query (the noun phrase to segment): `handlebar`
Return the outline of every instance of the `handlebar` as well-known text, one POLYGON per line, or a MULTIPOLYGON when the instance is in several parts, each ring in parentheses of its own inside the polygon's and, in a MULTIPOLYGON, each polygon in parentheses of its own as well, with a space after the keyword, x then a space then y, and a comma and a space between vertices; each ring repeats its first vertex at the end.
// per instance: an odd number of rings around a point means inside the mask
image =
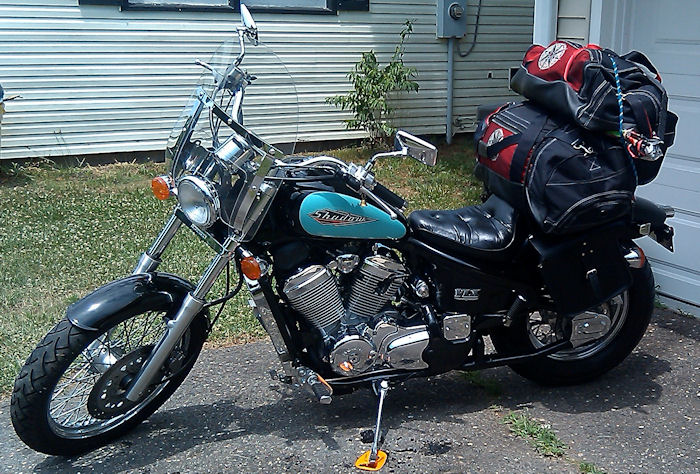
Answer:
POLYGON ((407 203, 405 199, 404 199, 378 182, 372 190, 375 195, 384 201, 391 206, 400 210, 402 210, 406 207, 407 203))

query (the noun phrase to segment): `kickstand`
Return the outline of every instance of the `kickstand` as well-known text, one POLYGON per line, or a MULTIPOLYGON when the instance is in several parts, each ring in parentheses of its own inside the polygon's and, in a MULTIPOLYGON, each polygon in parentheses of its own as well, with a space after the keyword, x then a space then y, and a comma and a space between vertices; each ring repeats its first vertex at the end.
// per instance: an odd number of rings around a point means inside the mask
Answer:
POLYGON ((364 453, 357 459, 355 466, 361 470, 376 471, 380 469, 385 463, 388 455, 383 451, 379 450, 378 447, 380 436, 381 420, 385 396, 389 389, 389 383, 385 380, 374 382, 373 387, 374 391, 378 394, 379 398, 376 423, 374 432, 374 436, 371 450, 364 453))

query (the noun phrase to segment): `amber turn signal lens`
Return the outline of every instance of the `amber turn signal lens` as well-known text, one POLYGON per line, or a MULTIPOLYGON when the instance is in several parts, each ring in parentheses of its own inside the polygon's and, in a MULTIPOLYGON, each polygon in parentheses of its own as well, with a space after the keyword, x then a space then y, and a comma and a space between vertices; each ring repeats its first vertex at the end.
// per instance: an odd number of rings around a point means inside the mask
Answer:
POLYGON ((159 176, 151 179, 151 188, 154 195, 157 199, 161 200, 165 200, 169 198, 171 193, 169 184, 167 179, 163 176, 159 176))
POLYGON ((257 260, 253 256, 249 256, 243 258, 240 263, 241 272, 250 280, 256 280, 261 277, 262 273, 260 266, 257 260))

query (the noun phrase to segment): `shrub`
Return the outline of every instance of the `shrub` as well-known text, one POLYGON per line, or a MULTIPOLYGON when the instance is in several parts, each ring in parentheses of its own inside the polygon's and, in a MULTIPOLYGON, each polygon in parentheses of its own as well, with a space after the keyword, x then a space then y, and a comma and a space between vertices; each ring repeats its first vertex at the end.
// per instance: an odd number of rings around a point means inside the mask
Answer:
POLYGON ((363 53, 360 60, 348 75, 353 88, 348 94, 328 97, 326 102, 353 113, 353 118, 344 121, 347 129, 360 129, 366 131, 371 144, 377 144, 385 140, 395 132, 394 128, 390 124, 394 111, 394 107, 390 101, 392 93, 418 91, 419 86, 413 79, 418 75, 415 68, 406 66, 403 61, 405 50, 405 43, 413 30, 413 23, 408 19, 399 35, 400 39, 388 64, 382 67, 379 63, 373 50, 363 53))

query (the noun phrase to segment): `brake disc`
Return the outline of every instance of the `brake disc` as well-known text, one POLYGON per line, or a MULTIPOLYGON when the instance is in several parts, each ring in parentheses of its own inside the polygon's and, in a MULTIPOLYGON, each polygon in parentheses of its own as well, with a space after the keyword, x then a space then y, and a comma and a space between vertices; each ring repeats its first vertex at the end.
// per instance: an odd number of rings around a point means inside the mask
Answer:
POLYGON ((139 347, 118 360, 101 376, 95 384, 88 398, 87 409, 91 416, 98 419, 110 419, 124 414, 139 404, 141 400, 153 391, 157 385, 152 385, 142 396, 140 400, 134 402, 126 398, 126 391, 130 383, 138 373, 153 349, 152 345, 139 347))

